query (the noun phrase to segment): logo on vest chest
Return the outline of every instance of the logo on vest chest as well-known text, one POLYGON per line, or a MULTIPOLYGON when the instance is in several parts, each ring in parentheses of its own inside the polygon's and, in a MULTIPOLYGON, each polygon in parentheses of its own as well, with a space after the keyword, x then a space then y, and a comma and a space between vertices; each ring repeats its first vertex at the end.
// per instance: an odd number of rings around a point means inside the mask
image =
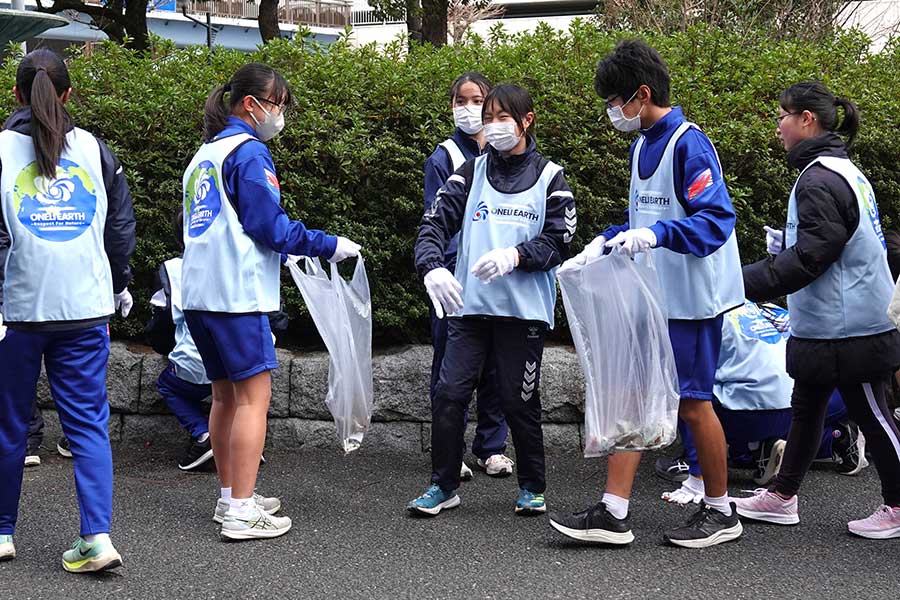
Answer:
POLYGON ((472 220, 473 222, 486 221, 489 219, 498 223, 521 225, 527 226, 539 222, 540 216, 531 205, 523 204, 504 204, 494 207, 490 207, 483 199, 478 202, 472 220))
POLYGON ((96 193, 93 181, 85 169, 70 160, 61 159, 54 179, 48 179, 38 174, 37 162, 32 162, 22 170, 16 178, 13 194, 14 210, 20 223, 34 235, 42 239, 54 242, 69 241, 76 238, 89 228, 95 216, 97 202, 96 193))
POLYGON ((635 212, 639 213, 660 214, 667 212, 672 203, 671 197, 660 192, 649 190, 634 190, 632 201, 635 212))

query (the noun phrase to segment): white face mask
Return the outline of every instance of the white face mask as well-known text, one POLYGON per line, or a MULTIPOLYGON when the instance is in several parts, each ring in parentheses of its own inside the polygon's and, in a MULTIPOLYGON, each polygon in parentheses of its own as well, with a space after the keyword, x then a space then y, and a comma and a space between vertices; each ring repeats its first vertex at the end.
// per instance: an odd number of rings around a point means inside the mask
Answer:
POLYGON ((641 125, 640 116, 644 106, 642 104, 638 114, 631 118, 624 117, 623 106, 627 104, 633 100, 637 94, 637 90, 628 101, 618 106, 607 108, 607 114, 613 125, 618 131, 629 132, 639 130, 641 125))
POLYGON ((464 106, 458 106, 453 108, 454 124, 465 133, 469 135, 475 135, 483 129, 482 114, 482 107, 479 105, 466 105, 464 106))
POLYGON ((275 115, 265 109, 259 101, 254 97, 252 97, 254 101, 265 114, 266 116, 262 122, 258 121, 255 116, 251 113, 250 114, 256 125, 255 129, 258 137, 261 141, 265 142, 270 140, 280 133, 284 127, 284 117, 282 113, 275 115))
POLYGON ((497 150, 501 152, 509 151, 518 144, 521 137, 517 132, 517 124, 513 122, 501 122, 499 123, 491 123, 484 126, 485 138, 488 144, 497 150))

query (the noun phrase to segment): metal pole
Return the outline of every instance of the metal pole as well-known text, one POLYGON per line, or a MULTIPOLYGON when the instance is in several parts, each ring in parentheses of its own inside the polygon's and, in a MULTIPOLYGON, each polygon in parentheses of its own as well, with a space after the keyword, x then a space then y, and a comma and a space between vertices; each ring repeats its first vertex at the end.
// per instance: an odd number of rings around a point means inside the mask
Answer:
POLYGON ((210 12, 206 12, 206 23, 207 45, 208 49, 212 52, 212 34, 211 17, 210 12))

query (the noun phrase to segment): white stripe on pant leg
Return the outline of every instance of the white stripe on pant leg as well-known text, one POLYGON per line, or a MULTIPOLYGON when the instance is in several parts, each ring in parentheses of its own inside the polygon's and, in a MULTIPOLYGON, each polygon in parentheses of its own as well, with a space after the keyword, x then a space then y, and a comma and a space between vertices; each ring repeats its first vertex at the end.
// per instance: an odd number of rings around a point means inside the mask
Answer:
POLYGON ((887 422, 876 401, 872 389, 871 384, 863 382, 862 386, 870 408, 887 435, 893 446, 898 461, 900 461, 900 440, 898 440, 890 426, 887 422))

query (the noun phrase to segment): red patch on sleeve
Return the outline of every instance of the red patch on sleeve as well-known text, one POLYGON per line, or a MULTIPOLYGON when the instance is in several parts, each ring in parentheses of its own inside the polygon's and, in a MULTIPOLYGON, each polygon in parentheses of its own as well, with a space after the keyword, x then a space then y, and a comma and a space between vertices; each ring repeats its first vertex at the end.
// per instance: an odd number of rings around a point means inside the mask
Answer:
POLYGON ((267 169, 264 169, 267 180, 267 182, 270 186, 276 190, 280 191, 280 185, 275 173, 267 169))
POLYGON ((713 180, 712 174, 710 169, 706 169, 691 183, 688 189, 688 201, 692 201, 708 188, 712 186, 713 180))

